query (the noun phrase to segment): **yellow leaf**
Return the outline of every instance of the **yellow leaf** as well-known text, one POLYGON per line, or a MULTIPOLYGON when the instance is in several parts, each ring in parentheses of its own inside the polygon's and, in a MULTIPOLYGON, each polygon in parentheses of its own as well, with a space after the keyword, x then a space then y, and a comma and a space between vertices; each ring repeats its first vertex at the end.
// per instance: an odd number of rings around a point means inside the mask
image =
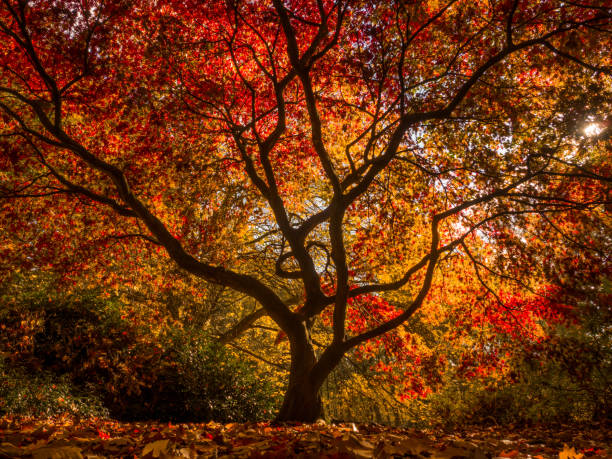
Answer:
POLYGON ((33 459, 83 459, 80 448, 76 447, 68 446, 63 446, 61 447, 43 447, 32 451, 32 455, 33 459))
POLYGON ((582 454, 577 453, 573 447, 571 448, 566 444, 564 444, 564 449, 559 454, 559 459, 581 459, 585 456, 582 454))
POLYGON ((8 457, 18 457, 26 454, 24 451, 10 443, 6 442, 4 442, 0 444, 0 455, 5 455, 8 457))
POLYGON ((167 452, 169 442, 168 438, 164 440, 160 440, 146 444, 143 450, 142 456, 146 456, 154 458, 159 458, 167 452))

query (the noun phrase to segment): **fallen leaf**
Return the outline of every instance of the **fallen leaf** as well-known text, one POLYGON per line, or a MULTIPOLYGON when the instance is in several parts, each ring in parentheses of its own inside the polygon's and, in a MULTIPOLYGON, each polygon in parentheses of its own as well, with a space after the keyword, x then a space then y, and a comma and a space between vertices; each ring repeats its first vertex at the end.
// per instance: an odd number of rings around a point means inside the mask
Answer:
POLYGON ((183 448, 179 450, 179 454, 183 457, 189 459, 197 459, 198 457, 198 453, 194 449, 188 448, 183 448))
POLYGON ((365 439, 361 439, 354 434, 350 433, 343 438, 339 445, 343 451, 348 453, 355 457, 360 458, 371 458, 373 455, 373 451, 376 446, 371 443, 365 439))
POLYGON ((10 443, 5 442, 0 444, 0 458, 20 457, 25 454, 21 449, 17 447, 10 443))
POLYGON ((576 452, 574 447, 570 448, 567 444, 564 444, 564 448, 563 449, 559 454, 559 459, 581 459, 585 456, 576 452))
POLYGON ((33 459, 83 459, 82 451, 81 448, 76 447, 72 446, 63 446, 59 447, 43 447, 32 451, 32 455, 33 459))
POLYGON ((142 456, 144 457, 146 456, 154 458, 160 458, 162 454, 166 454, 169 444, 170 440, 167 439, 163 440, 158 440, 154 442, 146 444, 142 452, 142 456))
POLYGON ((133 440, 129 438, 125 437, 118 437, 120 438, 115 438, 109 441, 108 445, 116 447, 125 446, 132 444, 133 444, 133 440))

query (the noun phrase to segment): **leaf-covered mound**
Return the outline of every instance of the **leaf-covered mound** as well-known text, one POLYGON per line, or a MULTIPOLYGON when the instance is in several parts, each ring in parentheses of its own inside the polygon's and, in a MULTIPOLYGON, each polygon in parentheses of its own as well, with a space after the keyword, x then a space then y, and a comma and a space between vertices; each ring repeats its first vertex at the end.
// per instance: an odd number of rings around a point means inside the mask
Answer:
POLYGON ((285 457, 358 458, 392 458, 447 459, 456 458, 483 459, 495 457, 513 459, 529 458, 594 459, 607 457, 612 443, 605 426, 599 425, 588 428, 571 427, 514 429, 504 428, 471 429, 451 434, 435 431, 422 431, 384 427, 379 425, 331 424, 320 423, 314 424, 274 425, 269 423, 223 424, 212 422, 204 424, 123 423, 91 419, 86 422, 75 422, 67 418, 43 421, 4 418, 0 423, 0 458, 31 457, 38 459, 65 458, 141 457, 148 458, 281 458, 285 457))

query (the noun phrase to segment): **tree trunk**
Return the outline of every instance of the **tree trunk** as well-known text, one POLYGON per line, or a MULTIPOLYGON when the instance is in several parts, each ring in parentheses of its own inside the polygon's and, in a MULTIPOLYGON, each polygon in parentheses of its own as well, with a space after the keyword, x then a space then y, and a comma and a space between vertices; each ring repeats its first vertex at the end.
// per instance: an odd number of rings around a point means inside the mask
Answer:
POLYGON ((290 338, 291 350, 291 364, 289 384, 282 406, 275 420, 281 422, 291 421, 308 422, 314 422, 323 416, 323 408, 320 391, 322 384, 341 359, 343 354, 340 348, 332 345, 322 354, 318 362, 309 335, 309 331, 305 326, 299 340, 290 338))
POLYGON ((290 385, 287 391, 281 408, 276 420, 281 422, 288 421, 313 422, 320 418, 323 414, 321 396, 320 397, 319 387, 315 387, 307 378, 307 380, 290 385))
POLYGON ((315 422, 322 414, 322 404, 319 390, 322 383, 315 383, 312 377, 312 371, 317 362, 316 355, 310 339, 310 333, 306 324, 302 322, 293 336, 289 335, 291 355, 291 363, 288 388, 281 408, 276 420, 281 422, 288 421, 315 422))

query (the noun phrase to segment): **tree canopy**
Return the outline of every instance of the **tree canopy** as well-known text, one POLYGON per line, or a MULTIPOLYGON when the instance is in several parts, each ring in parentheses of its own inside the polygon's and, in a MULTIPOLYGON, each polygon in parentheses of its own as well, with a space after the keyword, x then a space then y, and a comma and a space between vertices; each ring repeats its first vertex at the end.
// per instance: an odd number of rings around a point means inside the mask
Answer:
POLYGON ((321 415, 320 386, 348 352, 405 325, 424 304, 434 304, 442 291, 459 289, 474 306, 485 296, 492 302, 482 320, 495 321, 501 311, 558 305, 542 285, 568 285, 580 265, 592 286, 610 274, 610 160, 612 125, 612 7, 607 0, 576 2, 555 0, 429 1, 289 0, 252 1, 92 0, 2 0, 0 11, 0 184, 2 224, 5 230, 0 251, 3 273, 57 266, 74 275, 91 269, 112 277, 109 267, 168 286, 180 281, 195 291, 209 288, 190 281, 186 274, 250 297, 275 323, 290 343, 291 365, 288 388, 277 419, 312 421, 321 415), (546 300, 537 304, 511 297, 516 289, 546 300))

